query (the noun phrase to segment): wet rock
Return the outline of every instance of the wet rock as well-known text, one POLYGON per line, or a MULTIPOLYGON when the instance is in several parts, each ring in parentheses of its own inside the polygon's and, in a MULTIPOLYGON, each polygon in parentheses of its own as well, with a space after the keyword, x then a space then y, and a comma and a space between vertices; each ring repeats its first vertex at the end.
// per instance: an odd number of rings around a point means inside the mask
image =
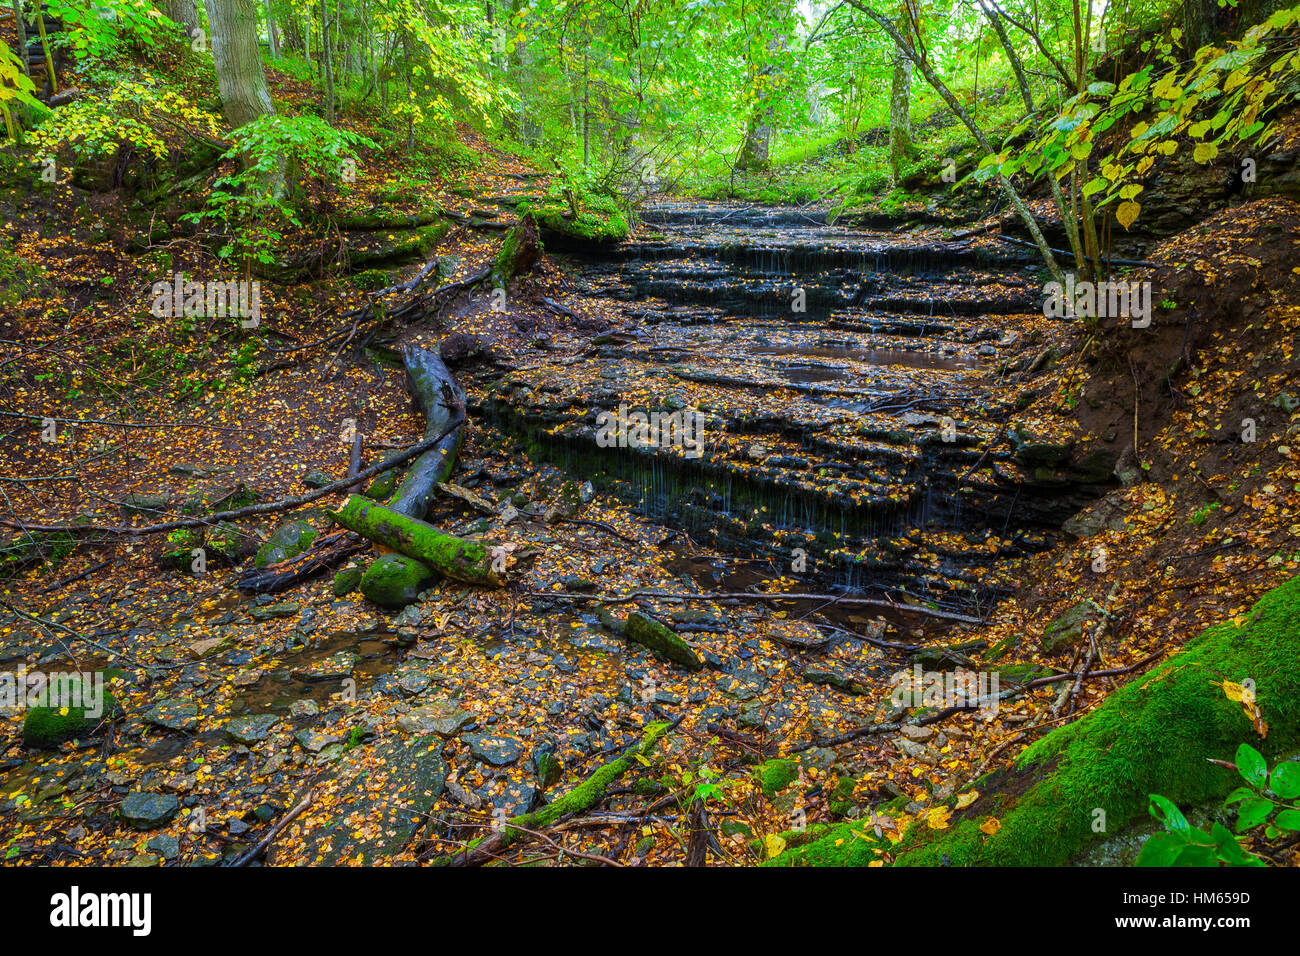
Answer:
POLYGON ((308 699, 293 701, 289 711, 291 717, 298 718, 317 715, 320 711, 319 706, 314 700, 308 699))
POLYGON ((849 674, 838 670, 822 667, 812 666, 804 669, 801 676, 809 682, 833 687, 846 693, 856 695, 867 695, 871 694, 871 689, 849 674))
POLYGON ((309 488, 317 489, 325 487, 330 484, 335 480, 331 475, 318 468, 312 468, 306 473, 302 479, 302 483, 309 488))
MULTIPOLYGON (((333 866, 345 862, 371 865, 405 849, 424 824, 445 786, 448 770, 441 753, 442 743, 436 736, 408 738, 392 735, 367 748, 357 747, 339 755, 332 773, 338 782, 338 800, 312 814, 310 825, 304 827, 303 859, 315 865, 333 866), (364 820, 367 825, 358 831, 356 820, 364 820)), ((270 852, 270 863, 284 862, 274 844, 270 852)))
POLYGON ((475 760, 494 766, 505 766, 516 762, 522 754, 522 747, 518 740, 499 735, 474 734, 464 736, 463 740, 470 745, 470 752, 475 760))
POLYGON ((452 737, 474 722, 475 716, 450 699, 440 699, 413 709, 398 719, 396 726, 405 733, 426 735, 431 733, 446 737, 452 737))
POLYGON ((253 608, 250 613, 251 617, 258 622, 272 619, 296 616, 301 612, 301 605, 294 602, 281 602, 253 608))
POLYGON ((199 727, 198 706, 195 701, 178 698, 169 698, 157 703, 144 714, 144 721, 167 730, 190 732, 199 727))
POLYGON ((252 746, 268 737, 272 728, 281 720, 276 714, 260 714, 237 717, 226 724, 224 730, 228 737, 237 742, 248 746, 252 746))
POLYGON ((177 858, 179 854, 179 841, 176 836, 169 834, 161 834, 150 839, 147 844, 148 849, 156 852, 165 860, 171 860, 177 858))
POLYGON ((139 514, 156 517, 158 512, 166 511, 171 500, 169 495, 162 494, 134 493, 126 496, 122 502, 122 510, 126 515, 139 514))
POLYGON ((340 744, 346 741, 347 737, 337 734, 327 734, 309 728, 305 728, 295 733, 294 738, 303 749, 314 754, 319 753, 327 747, 334 744, 340 744))
POLYGON ((325 659, 291 670, 292 676, 305 681, 322 681, 343 679, 350 676, 360 658, 358 654, 344 650, 336 653, 325 659))
POLYGON ((164 825, 174 817, 179 810, 179 801, 176 795, 137 791, 126 794, 119 807, 120 818, 129 825, 138 829, 155 829, 164 825))
POLYGON ((253 564, 259 568, 286 560, 307 550, 319 533, 310 523, 300 518, 283 523, 275 529, 258 551, 253 564))

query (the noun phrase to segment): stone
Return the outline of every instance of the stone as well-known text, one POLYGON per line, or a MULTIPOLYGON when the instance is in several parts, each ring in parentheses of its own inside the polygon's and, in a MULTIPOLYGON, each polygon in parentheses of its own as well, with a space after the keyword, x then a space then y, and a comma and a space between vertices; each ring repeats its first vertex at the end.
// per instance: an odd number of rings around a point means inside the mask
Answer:
POLYGON ((232 739, 247 746, 252 746, 268 737, 271 730, 281 719, 275 714, 260 714, 237 717, 226 724, 224 729, 227 735, 232 739))
POLYGON ((164 825, 176 815, 179 810, 179 799, 173 794, 166 794, 136 791, 127 794, 119 806, 119 815, 124 822, 138 829, 155 829, 164 825))
POLYGON ((500 735, 473 734, 464 736, 464 741, 469 744, 471 754, 477 761, 494 766, 504 766, 512 764, 522 756, 522 747, 518 740, 500 735))
POLYGON ((360 659, 359 655, 351 651, 342 650, 329 657, 292 670, 291 675, 299 680, 312 681, 340 680, 349 676, 360 659))
POLYGON ((427 821, 436 801, 445 788, 448 769, 442 757, 442 741, 435 736, 409 738, 391 734, 369 747, 357 747, 333 755, 334 767, 328 771, 336 782, 337 798, 330 804, 314 810, 310 828, 305 826, 301 851, 286 851, 273 843, 267 859, 271 865, 285 865, 284 852, 301 852, 301 860, 314 865, 333 866, 344 863, 370 866, 404 850, 427 821), (366 824, 359 829, 356 821, 366 824))
POLYGON ((269 538, 259 549, 254 560, 254 565, 259 568, 286 560, 307 550, 311 545, 319 533, 310 523, 300 518, 283 523, 274 530, 269 538))
POLYGON ((144 714, 145 721, 161 728, 174 731, 191 732, 199 727, 198 706, 196 702, 179 698, 169 698, 156 704, 144 714))
POLYGON ((319 753, 329 745, 342 743, 347 740, 347 736, 335 734, 333 735, 320 732, 310 728, 305 728, 295 733, 294 738, 303 749, 311 753, 319 753))
POLYGON ((359 588, 366 598, 383 607, 396 610, 414 602, 420 593, 422 583, 433 577, 434 573, 429 567, 414 559, 397 553, 389 553, 381 556, 373 562, 360 579, 359 588))
POLYGON ((454 737, 476 719, 473 714, 461 708, 456 702, 449 699, 440 699, 412 709, 398 719, 397 725, 404 733, 427 734, 436 734, 443 737, 454 737))
POLYGON ((1085 625, 1090 619, 1094 620, 1099 616, 1089 602, 1084 601, 1074 605, 1047 625, 1044 630, 1040 646, 1045 654, 1056 654, 1072 647, 1083 638, 1085 625))
POLYGON ((318 468, 312 468, 306 473, 302 479, 303 484, 308 487, 313 489, 317 489, 325 487, 332 483, 335 479, 329 474, 318 468))

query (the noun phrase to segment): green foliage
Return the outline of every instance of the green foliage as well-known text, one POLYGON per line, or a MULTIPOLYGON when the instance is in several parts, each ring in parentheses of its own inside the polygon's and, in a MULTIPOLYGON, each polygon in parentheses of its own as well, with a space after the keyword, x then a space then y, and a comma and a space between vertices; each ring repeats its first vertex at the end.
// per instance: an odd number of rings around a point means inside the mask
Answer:
MULTIPOLYGON (((1234 764, 1246 784, 1232 791, 1223 802, 1226 809, 1236 806, 1238 834, 1252 831, 1271 840, 1300 830, 1300 762, 1288 761, 1277 764, 1270 774, 1264 755, 1248 744, 1241 744, 1234 764)), ((1234 835, 1216 820, 1209 833, 1190 824, 1176 805, 1164 797, 1152 793, 1150 813, 1164 825, 1164 831, 1153 835, 1144 845, 1137 861, 1138 866, 1265 866, 1264 861, 1245 850, 1234 835)))
POLYGON ((139 81, 122 77, 100 95, 83 97, 51 113, 31 135, 29 142, 38 155, 51 155, 63 149, 70 150, 73 156, 112 157, 128 146, 159 161, 171 152, 190 146, 193 142, 177 127, 186 128, 218 140, 222 137, 222 122, 217 116, 195 104, 179 91, 161 86, 152 80, 139 81))
POLYGON ((228 238, 218 251, 220 257, 237 256, 268 264, 276 262, 276 252, 288 228, 302 228, 300 203, 312 185, 318 193, 327 193, 347 188, 345 173, 349 159, 355 163, 357 147, 379 148, 366 136, 333 127, 315 116, 288 117, 268 113, 230 133, 235 144, 224 157, 244 162, 240 170, 216 181, 202 211, 186 214, 183 218, 195 221, 210 220, 222 225, 228 238), (282 175, 287 180, 285 190, 277 188, 282 175))

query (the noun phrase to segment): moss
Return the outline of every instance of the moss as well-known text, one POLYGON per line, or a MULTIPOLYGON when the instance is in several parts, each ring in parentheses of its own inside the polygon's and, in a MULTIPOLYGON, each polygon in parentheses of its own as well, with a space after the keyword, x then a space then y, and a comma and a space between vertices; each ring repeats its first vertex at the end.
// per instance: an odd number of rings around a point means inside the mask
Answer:
POLYGON ((647 647, 666 658, 690 670, 698 670, 703 667, 703 663, 693 649, 673 631, 661 623, 638 611, 632 611, 626 619, 626 635, 628 639, 647 647))
MULTIPOLYGON (((1059 865, 1071 861, 1092 840, 1146 817, 1149 793, 1160 793, 1181 806, 1195 806, 1222 798, 1238 783, 1235 772, 1211 763, 1209 759, 1232 760, 1240 742, 1252 741, 1271 759, 1294 751, 1300 742, 1300 581, 1299 577, 1267 593, 1241 623, 1227 622, 1209 628, 1168 661, 1115 691, 1101 706, 1072 725, 1055 730, 1026 751, 1012 767, 987 776, 974 785, 983 795, 973 805, 954 814, 951 828, 939 832, 914 824, 895 851, 900 865, 1059 865), (1271 729, 1261 742, 1239 703, 1228 700, 1218 682, 1254 680, 1258 703, 1271 729), (990 816, 1000 820, 1000 829, 989 837, 978 828, 990 816), (1105 812, 1105 830, 1100 835, 1092 830, 1097 809, 1105 812)), ((865 858, 853 838, 837 845, 829 838, 803 851, 783 854, 779 862, 808 865, 853 865, 865 858)))
POLYGON ((358 567, 350 567, 342 570, 335 575, 333 582, 333 592, 336 597, 342 597, 354 591, 358 586, 363 575, 363 570, 358 567))
MULTIPOLYGON (((631 768, 639 764, 638 757, 645 758, 649 756, 663 737, 673 726, 667 722, 654 722, 646 726, 641 739, 620 757, 602 766, 582 783, 539 810, 511 818, 505 825, 500 846, 504 847, 524 831, 512 829, 511 824, 531 830, 544 829, 562 818, 588 810, 603 798, 610 785, 631 768)), ((482 841, 474 840, 466 848, 471 849, 482 841)))
POLYGON ((378 501, 383 501, 391 497, 397 486, 399 473, 398 469, 392 469, 377 476, 366 489, 364 493, 365 497, 378 501))
POLYGON ((259 568, 283 561, 302 553, 309 548, 319 533, 310 523, 300 519, 294 519, 279 525, 259 550, 254 561, 255 566, 259 568))
POLYGON ((778 758, 769 760, 755 769, 754 773, 764 794, 770 798, 785 789, 798 779, 799 773, 799 765, 793 760, 778 758))
MULTIPOLYGON (((85 739, 93 735, 101 725, 118 711, 117 703, 112 693, 105 689, 101 706, 92 709, 98 712, 95 716, 88 716, 89 707, 54 707, 38 704, 28 708, 23 724, 22 733, 23 743, 29 747, 52 748, 65 741, 75 739, 85 739)), ((82 682, 81 687, 82 701, 91 694, 92 687, 82 682)))
POLYGON ((0 580, 4 580, 38 565, 56 566, 73 551, 76 545, 76 538, 65 532, 33 532, 22 534, 4 541, 0 541, 0 580))
POLYGON ((415 601, 423 583, 435 574, 428 566, 414 559, 401 554, 389 553, 382 556, 372 563, 359 580, 360 591, 370 600, 386 608, 401 608, 415 601))
POLYGON ((166 537, 166 547, 161 556, 161 563, 165 566, 181 572, 190 570, 193 560, 193 549, 200 547, 202 540, 201 535, 192 529, 184 528, 170 532, 166 537))

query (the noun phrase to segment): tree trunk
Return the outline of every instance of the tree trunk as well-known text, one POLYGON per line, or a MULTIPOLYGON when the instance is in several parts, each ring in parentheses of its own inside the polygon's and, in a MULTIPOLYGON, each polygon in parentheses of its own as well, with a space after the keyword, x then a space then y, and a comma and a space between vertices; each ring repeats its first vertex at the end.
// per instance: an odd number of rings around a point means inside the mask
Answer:
POLYGON ((234 130, 262 116, 274 113, 259 50, 256 12, 253 0, 209 0, 209 16, 212 33, 212 52, 225 117, 234 130))
MULTIPOLYGON (((464 415, 464 395, 439 355, 430 350, 407 346, 403 354, 409 390, 426 419, 425 437, 430 438, 442 433, 456 419, 464 415)), ((425 514, 439 484, 447 481, 450 477, 464 433, 462 427, 444 437, 438 445, 415 460, 387 506, 403 514, 419 518, 425 514)))
MULTIPOLYGON (((901 175, 902 166, 907 159, 911 148, 910 111, 912 62, 902 50, 896 47, 894 55, 893 74, 890 99, 889 138, 890 161, 892 182, 897 185, 901 175)), ((902 29, 908 29, 905 23, 902 29)))
POLYGON ((178 24, 184 32, 187 38, 193 39, 195 31, 199 29, 199 19, 196 0, 165 0, 164 9, 169 19, 178 24))
MULTIPOLYGON (((893 82, 889 90, 889 172, 895 187, 902 174, 902 168, 911 149, 911 62, 903 50, 894 45, 894 65, 893 82)), ((900 33, 910 33, 911 28, 905 17, 899 17, 897 22, 901 22, 900 33)))
POLYGON ((331 125, 335 122, 334 71, 333 56, 333 42, 330 31, 330 23, 328 13, 328 5, 326 0, 321 0, 320 11, 322 46, 321 61, 322 73, 325 89, 325 121, 331 125))

